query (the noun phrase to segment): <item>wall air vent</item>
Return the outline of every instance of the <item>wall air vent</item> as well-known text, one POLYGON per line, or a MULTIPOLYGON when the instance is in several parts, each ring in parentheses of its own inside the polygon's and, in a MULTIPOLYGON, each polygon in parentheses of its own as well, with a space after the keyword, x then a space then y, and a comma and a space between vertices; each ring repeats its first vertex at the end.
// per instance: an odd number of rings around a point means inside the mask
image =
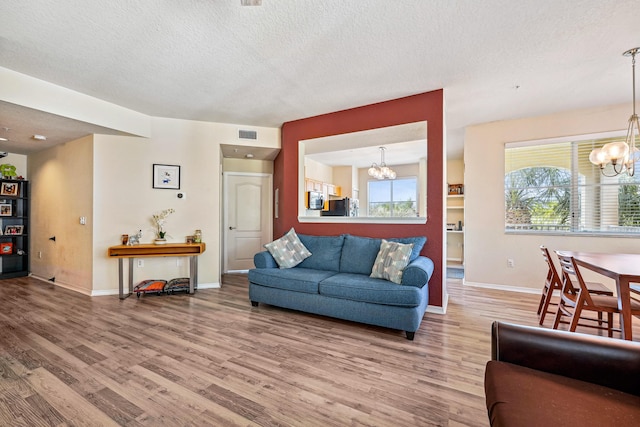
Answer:
POLYGON ((257 131, 247 130, 239 130, 239 139, 246 139, 257 140, 257 131))

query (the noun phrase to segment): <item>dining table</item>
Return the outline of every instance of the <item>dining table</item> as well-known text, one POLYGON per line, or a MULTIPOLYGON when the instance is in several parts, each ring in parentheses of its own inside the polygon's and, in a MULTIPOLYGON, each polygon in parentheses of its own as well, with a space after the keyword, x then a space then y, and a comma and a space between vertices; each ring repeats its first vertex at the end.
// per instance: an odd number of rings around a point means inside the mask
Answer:
POLYGON ((558 251, 563 255, 569 256, 573 257, 578 265, 585 268, 615 280, 618 303, 618 308, 621 314, 621 327, 622 335, 625 340, 632 340, 631 292, 630 287, 630 283, 640 283, 640 254, 606 253, 565 251, 558 251))

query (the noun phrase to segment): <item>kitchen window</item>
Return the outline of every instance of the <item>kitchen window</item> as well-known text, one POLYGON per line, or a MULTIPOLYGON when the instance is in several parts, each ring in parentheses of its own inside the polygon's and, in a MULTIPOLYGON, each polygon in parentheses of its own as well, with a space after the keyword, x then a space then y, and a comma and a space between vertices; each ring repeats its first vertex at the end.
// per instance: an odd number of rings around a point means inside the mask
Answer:
POLYGON ((408 177, 406 178, 399 178, 392 180, 376 180, 368 181, 368 216, 377 217, 418 217, 417 197, 418 191, 416 177, 408 177))

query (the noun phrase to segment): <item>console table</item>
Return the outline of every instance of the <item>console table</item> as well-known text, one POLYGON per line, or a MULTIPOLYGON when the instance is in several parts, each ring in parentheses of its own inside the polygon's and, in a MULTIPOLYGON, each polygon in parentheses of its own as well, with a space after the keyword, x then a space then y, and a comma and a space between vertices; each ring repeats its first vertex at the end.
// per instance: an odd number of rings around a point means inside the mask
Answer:
POLYGON ((190 268, 189 292, 193 293, 197 284, 197 279, 198 270, 197 257, 205 251, 206 247, 205 243, 169 243, 162 245, 151 244, 123 245, 112 246, 108 248, 108 256, 111 258, 117 258, 119 262, 119 295, 120 299, 124 299, 133 293, 133 272, 134 258, 163 257, 190 257, 189 269, 190 268), (129 273, 128 278, 129 291, 127 295, 124 295, 124 269, 123 262, 126 257, 129 261, 128 266, 129 273))

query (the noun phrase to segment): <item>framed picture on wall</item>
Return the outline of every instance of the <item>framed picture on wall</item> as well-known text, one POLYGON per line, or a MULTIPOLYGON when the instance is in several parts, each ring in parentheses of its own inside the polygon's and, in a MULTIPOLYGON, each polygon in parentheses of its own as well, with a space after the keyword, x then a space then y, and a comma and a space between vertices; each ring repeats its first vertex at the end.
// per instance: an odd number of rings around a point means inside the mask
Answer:
POLYGON ((23 233, 23 225, 7 225, 4 231, 4 235, 22 235, 23 233))
POLYGON ((18 183, 5 183, 7 182, 0 184, 0 195, 13 196, 17 196, 18 194, 18 183))
POLYGON ((1 204, 0 205, 0 216, 12 216, 12 204, 3 203, 1 204))
POLYGON ((176 165, 153 164, 153 188, 162 189, 180 189, 180 166, 176 165))

